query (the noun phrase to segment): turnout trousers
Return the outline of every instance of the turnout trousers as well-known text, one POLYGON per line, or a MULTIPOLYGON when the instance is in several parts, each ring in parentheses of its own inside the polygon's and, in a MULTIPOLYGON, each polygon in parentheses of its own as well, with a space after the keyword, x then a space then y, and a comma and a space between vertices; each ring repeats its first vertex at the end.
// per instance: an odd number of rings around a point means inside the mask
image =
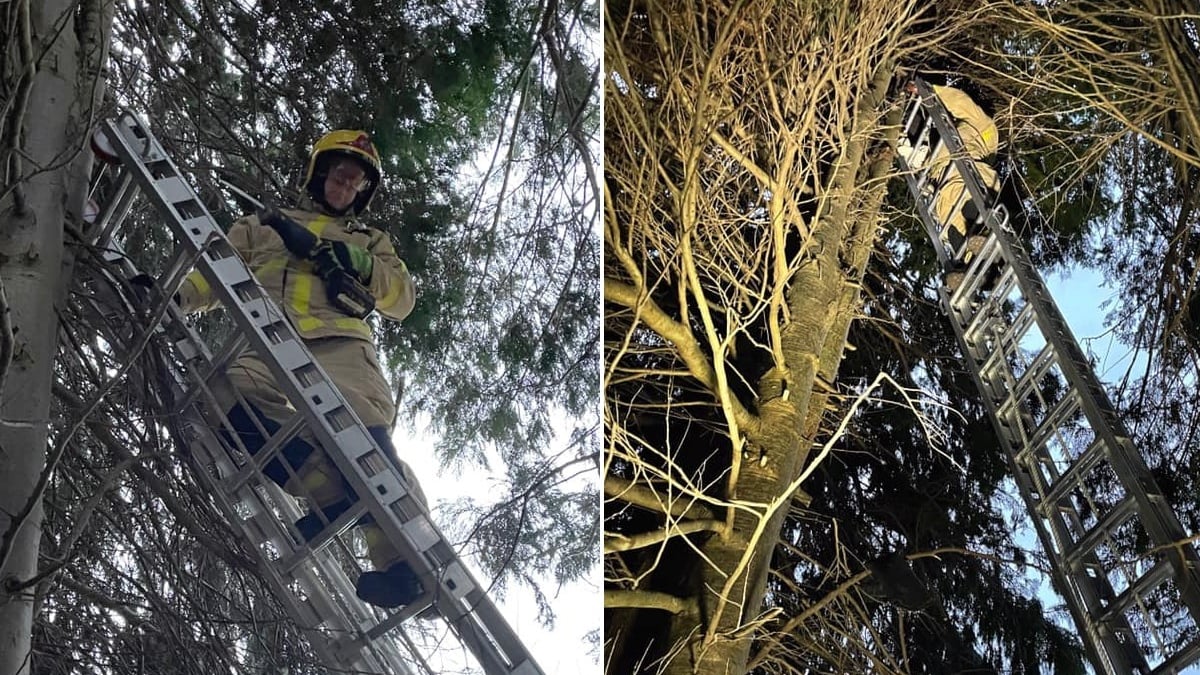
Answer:
MULTIPOLYGON (((398 457, 389 435, 396 410, 388 384, 382 373, 374 345, 370 341, 347 337, 328 337, 305 341, 308 348, 365 426, 386 457, 393 462, 420 503, 427 507, 426 499, 410 467, 398 457)), ((281 450, 280 457, 267 464, 263 472, 291 494, 311 500, 310 509, 323 509, 339 502, 357 500, 341 473, 307 428, 281 450), (291 467, 294 477, 282 466, 281 459, 291 467)), ((256 453, 265 443, 250 416, 255 414, 268 433, 273 433, 295 413, 295 408, 278 387, 268 367, 252 351, 246 350, 227 371, 230 382, 252 408, 248 411, 238 402, 229 412, 230 421, 249 452, 256 453)), ((370 559, 376 569, 383 570, 401 559, 399 552, 387 539, 382 530, 373 521, 361 526, 370 559)))

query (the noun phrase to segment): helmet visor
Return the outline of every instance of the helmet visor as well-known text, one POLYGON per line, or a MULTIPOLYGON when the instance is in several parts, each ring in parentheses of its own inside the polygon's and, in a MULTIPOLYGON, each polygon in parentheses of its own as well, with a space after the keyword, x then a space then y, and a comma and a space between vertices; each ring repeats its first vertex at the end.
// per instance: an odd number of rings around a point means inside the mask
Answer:
POLYGON ((361 193, 368 189, 371 185, 371 181, 361 162, 357 160, 348 158, 337 158, 332 163, 327 174, 327 178, 356 192, 361 193))

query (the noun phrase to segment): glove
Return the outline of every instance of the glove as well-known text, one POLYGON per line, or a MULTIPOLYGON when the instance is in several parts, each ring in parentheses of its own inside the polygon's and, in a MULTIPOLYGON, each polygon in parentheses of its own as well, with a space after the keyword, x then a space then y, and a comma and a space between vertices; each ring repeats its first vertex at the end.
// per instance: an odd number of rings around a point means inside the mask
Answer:
POLYGON ((314 270, 324 283, 331 303, 340 310, 351 316, 365 319, 374 309, 375 301, 368 288, 358 280, 357 273, 343 266, 336 251, 335 242, 322 240, 309 258, 313 261, 314 270))
POLYGON ((369 284, 373 269, 373 256, 366 250, 356 245, 338 241, 333 241, 329 243, 336 258, 342 267, 356 276, 363 284, 369 284))
POLYGON ((299 258, 311 261, 316 274, 324 283, 331 303, 341 311, 358 318, 366 318, 374 309, 374 298, 361 280, 369 279, 374 261, 368 252, 354 245, 323 240, 295 221, 273 208, 265 207, 256 213, 260 222, 276 231, 289 251, 299 258))
POLYGON ((315 250, 320 243, 320 239, 306 228, 271 206, 266 206, 255 213, 259 222, 274 229, 280 236, 286 248, 293 254, 302 259, 309 259, 313 257, 315 250))
MULTIPOLYGON (((259 222, 274 229, 280 236, 286 248, 297 257, 316 260, 320 248, 331 246, 333 255, 340 267, 354 274, 364 283, 369 283, 373 269, 373 257, 369 252, 356 245, 338 241, 329 242, 321 239, 301 225, 272 207, 265 206, 256 213, 259 222)), ((330 268, 327 262, 323 267, 330 268)))
MULTIPOLYGON (((161 301, 162 294, 155 279, 151 275, 144 273, 139 273, 128 280, 134 294, 139 301, 143 308, 155 305, 161 301)), ((178 305, 179 303, 179 293, 175 293, 171 299, 178 305)))

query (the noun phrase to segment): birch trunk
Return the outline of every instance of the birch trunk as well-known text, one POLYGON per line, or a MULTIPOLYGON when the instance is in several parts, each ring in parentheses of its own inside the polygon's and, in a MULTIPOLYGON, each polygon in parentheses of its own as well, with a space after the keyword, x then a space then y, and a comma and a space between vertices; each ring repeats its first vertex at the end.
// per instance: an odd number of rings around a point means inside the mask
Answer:
POLYGON ((16 0, 9 16, 16 16, 16 34, 5 49, 3 77, 15 103, 5 109, 3 141, 3 199, 0 203, 0 277, 12 333, 0 336, 11 349, 11 361, 0 382, 0 673, 20 675, 31 671, 31 638, 37 586, 29 584, 37 575, 42 513, 39 483, 46 466, 51 393, 57 329, 55 307, 69 279, 69 260, 64 258, 64 222, 79 222, 92 158, 87 143, 94 105, 102 93, 101 71, 112 7, 109 3, 62 0, 16 0))

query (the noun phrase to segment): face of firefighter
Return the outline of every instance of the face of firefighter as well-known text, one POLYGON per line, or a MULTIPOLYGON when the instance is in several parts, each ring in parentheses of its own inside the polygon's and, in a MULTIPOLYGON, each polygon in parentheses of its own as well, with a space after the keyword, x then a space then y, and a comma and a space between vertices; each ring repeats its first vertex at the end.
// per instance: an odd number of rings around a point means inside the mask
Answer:
POLYGON ((336 162, 330 169, 326 177, 324 188, 325 199, 329 206, 339 211, 348 207, 353 203, 359 193, 368 187, 368 183, 365 172, 358 162, 347 159, 343 159, 336 162))

